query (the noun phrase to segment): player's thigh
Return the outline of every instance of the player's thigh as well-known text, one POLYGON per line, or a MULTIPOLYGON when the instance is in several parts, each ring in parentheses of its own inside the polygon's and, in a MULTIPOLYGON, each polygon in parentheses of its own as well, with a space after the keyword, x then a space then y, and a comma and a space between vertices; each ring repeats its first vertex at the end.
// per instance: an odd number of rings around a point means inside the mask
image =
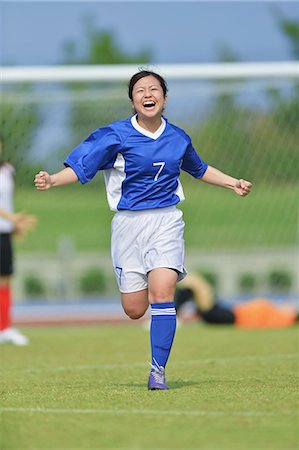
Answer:
POLYGON ((148 290, 144 289, 136 292, 126 293, 121 293, 121 300, 123 308, 125 312, 129 317, 133 319, 137 319, 143 316, 147 310, 149 305, 148 298, 148 290))
POLYGON ((178 271, 168 268, 160 267, 162 268, 156 268, 150 271, 148 275, 148 293, 149 303, 157 303, 172 302, 174 298, 175 291, 178 278, 178 271))

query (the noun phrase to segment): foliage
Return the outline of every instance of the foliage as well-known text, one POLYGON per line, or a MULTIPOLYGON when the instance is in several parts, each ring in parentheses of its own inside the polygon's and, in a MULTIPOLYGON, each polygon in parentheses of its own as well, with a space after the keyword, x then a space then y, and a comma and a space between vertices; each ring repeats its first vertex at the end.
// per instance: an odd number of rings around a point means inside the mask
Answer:
POLYGON ((291 43, 292 49, 293 54, 296 59, 299 59, 299 21, 291 20, 284 19, 281 24, 281 28, 282 30, 286 35, 291 43))
MULTIPOLYGON (((4 146, 3 159, 13 164, 17 172, 17 182, 23 183, 27 176, 27 171, 31 170, 32 164, 30 161, 30 149, 31 149, 36 129, 39 123, 39 118, 36 105, 29 103, 24 103, 17 100, 18 96, 18 92, 16 90, 15 95, 16 99, 11 98, 4 93, 2 93, 0 108, 0 134, 4 140, 4 146)), ((31 89, 28 87, 27 91, 31 89)))
POLYGON ((271 271, 270 272, 268 276, 268 282, 270 289, 271 289, 276 292, 282 292, 289 291, 291 288, 293 284, 293 278, 291 273, 284 269, 275 269, 271 271))
POLYGON ((257 285, 257 275, 253 273, 243 273, 239 275, 237 282, 239 292, 244 293, 251 293, 255 291, 256 291, 257 285))
MULTIPOLYGON (((204 141, 210 164, 221 167, 222 161, 225 162, 225 171, 234 174, 242 174, 242 177, 255 181, 261 180, 270 182, 274 179, 287 182, 297 182, 298 178, 299 156, 298 148, 299 136, 299 83, 294 81, 289 93, 284 95, 278 88, 268 88, 264 94, 267 106, 266 110, 257 110, 251 111, 250 107, 242 105, 237 101, 236 94, 229 91, 230 81, 219 80, 215 82, 223 88, 216 98, 206 115, 203 124, 198 127, 193 140, 199 149, 204 141)), ((288 41, 295 58, 299 58, 299 21, 284 18, 279 11, 275 10, 278 23, 280 29, 288 41)), ((238 60, 233 51, 224 47, 220 49, 219 56, 220 60, 226 62, 238 60)))
POLYGON ((299 136, 298 126, 299 120, 299 83, 295 83, 292 91, 292 95, 287 99, 276 89, 268 90, 268 96, 272 104, 272 108, 271 109, 272 113, 271 115, 279 133, 292 133, 297 140, 299 136))
POLYGON ((99 294, 104 292, 106 288, 106 279, 105 275, 100 269, 96 268, 90 268, 83 273, 80 280, 80 288, 82 293, 85 294, 90 295, 95 294, 99 294))
POLYGON ((276 17, 278 25, 280 29, 290 45, 291 50, 293 55, 295 59, 299 59, 299 19, 289 18, 285 17, 281 11, 277 8, 273 8, 273 12, 276 17))
POLYGON ((74 41, 69 41, 64 44, 64 63, 69 64, 140 64, 149 62, 151 58, 151 53, 148 49, 143 49, 135 55, 130 54, 122 50, 114 35, 111 31, 97 29, 95 25, 92 17, 85 17, 83 24, 84 32, 82 33, 87 45, 86 54, 80 57, 79 52, 78 43, 74 41))
MULTIPOLYGON (((298 125, 299 121, 299 85, 298 81, 294 83, 294 88, 292 94, 288 100, 287 100, 280 95, 277 90, 272 90, 269 94, 272 100, 273 106, 273 117, 280 130, 287 130, 291 133, 294 133, 297 138, 297 143, 299 136, 299 129, 298 125)), ((295 60, 299 60, 299 20, 285 18, 278 8, 273 9, 278 25, 282 33, 288 41, 292 53, 295 60)))
MULTIPOLYGON (((203 143, 208 162, 220 168, 223 164, 227 173, 235 174, 256 182, 261 180, 270 182, 274 179, 287 182, 297 182, 298 178, 299 156, 298 148, 299 136, 299 83, 294 81, 289 93, 285 96, 278 88, 268 88, 264 94, 267 106, 266 110, 260 109, 251 110, 249 106, 242 105, 238 100, 235 91, 230 89, 231 80, 218 80, 214 82, 221 88, 214 102, 206 113, 204 121, 192 129, 193 140, 195 147, 201 149, 203 143)), ((278 25, 288 41, 295 58, 299 59, 299 21, 294 19, 286 19, 279 11, 275 9, 278 25)), ((238 61, 238 56, 230 49, 224 46, 219 49, 219 60, 225 62, 238 61)))
MULTIPOLYGON (((254 247, 270 247, 274 248, 292 247, 296 244, 298 204, 298 185, 292 184, 267 184, 256 183, 251 195, 243 199, 228 191, 204 184, 187 176, 182 177, 186 200, 179 205, 183 211, 186 224, 185 239, 187 248, 216 249, 223 248, 236 249, 254 247)), ((19 251, 47 251, 56 252, 60 234, 71 236, 78 251, 107 251, 110 247, 110 226, 113 213, 109 210, 104 187, 94 188, 88 184, 83 186, 77 185, 42 192, 38 192, 31 188, 16 189, 16 210, 24 210, 37 216, 39 221, 35 231, 27 235, 26 240, 17 244, 19 251)))
POLYGON ((218 274, 209 270, 202 269, 198 269, 200 270, 197 270, 198 274, 208 281, 213 287, 213 288, 217 289, 219 287, 219 283, 218 274))
POLYGON ((299 109, 297 104, 291 99, 274 107, 268 113, 252 111, 241 106, 231 104, 230 108, 220 108, 219 104, 213 105, 207 113, 204 121, 198 129, 191 130, 195 147, 199 149, 202 156, 212 165, 221 168, 228 173, 255 181, 264 181, 271 182, 275 179, 287 182, 296 182, 298 178, 299 154, 298 150, 299 128, 294 124, 299 123, 299 109), (201 151, 202 143, 205 144, 201 151))
MULTIPOLYGON (((115 96, 117 99, 116 103, 106 98, 106 93, 113 90, 116 83, 107 83, 100 86, 96 83, 91 83, 87 89, 82 83, 72 83, 68 85, 69 89, 74 92, 80 88, 88 100, 80 100, 74 101, 71 107, 71 114, 70 121, 72 133, 71 146, 75 146, 85 138, 95 129, 119 119, 119 118, 128 116, 131 112, 130 104, 124 94, 127 89, 122 82, 120 86, 121 91, 116 91, 115 96), (120 100, 123 96, 124 100, 120 100)), ((84 56, 80 58, 77 43, 73 41, 66 43, 64 48, 65 54, 64 63, 69 64, 146 64, 150 62, 151 56, 150 51, 144 49, 135 55, 123 51, 116 39, 114 34, 110 31, 96 29, 91 17, 87 17, 84 23, 84 32, 87 45, 86 51, 84 56)))
POLYGON ((32 274, 25 276, 23 281, 24 285, 24 291, 27 297, 29 298, 38 297, 43 297, 44 299, 46 292, 46 287, 44 282, 38 277, 32 274))
MULTIPOLYGON (((71 132, 70 148, 74 147, 85 138, 94 130, 99 127, 104 126, 117 120, 121 117, 126 117, 130 115, 131 111, 129 102, 125 98, 122 102, 119 98, 116 102, 105 99, 104 95, 106 90, 112 89, 108 82, 105 86, 98 87, 98 100, 94 101, 78 101, 72 104, 70 117, 72 133, 71 132), (101 91, 103 96, 101 98, 101 91)), ((123 87, 123 93, 127 90, 123 87)), ((90 95, 95 95, 91 93, 90 95)))

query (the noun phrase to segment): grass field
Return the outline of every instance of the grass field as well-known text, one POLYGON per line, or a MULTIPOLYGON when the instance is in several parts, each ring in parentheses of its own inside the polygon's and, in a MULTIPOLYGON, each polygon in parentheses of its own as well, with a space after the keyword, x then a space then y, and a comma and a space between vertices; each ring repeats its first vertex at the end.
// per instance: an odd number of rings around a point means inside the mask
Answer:
MULTIPOLYGON (((231 192, 211 186, 201 185, 196 181, 190 180, 184 184, 186 199, 180 206, 183 211, 186 224, 185 240, 187 248, 192 247, 205 249, 222 248, 242 248, 250 246, 278 247, 291 246, 295 245, 298 231, 298 205, 299 185, 256 185, 251 195, 245 199, 238 197, 231 192)), ((91 251, 108 250, 110 245, 110 224, 113 213, 109 211, 104 188, 99 189, 88 185, 83 186, 79 185, 55 189, 45 192, 37 192, 32 188, 22 188, 17 189, 16 208, 36 214, 39 220, 39 224, 35 232, 30 234, 26 240, 19 247, 20 251, 56 251, 59 236, 68 235, 72 237, 78 250, 91 251)))
POLYGON ((189 324, 178 330, 167 372, 167 380, 172 390, 147 392, 146 385, 149 368, 145 362, 149 357, 148 332, 136 325, 33 328, 24 330, 31 340, 30 346, 22 348, 1 346, 1 420, 0 449, 120 449, 124 450, 151 449, 206 449, 273 450, 298 449, 298 405, 296 395, 298 376, 298 328, 275 330, 242 330, 231 327, 217 327, 189 324))

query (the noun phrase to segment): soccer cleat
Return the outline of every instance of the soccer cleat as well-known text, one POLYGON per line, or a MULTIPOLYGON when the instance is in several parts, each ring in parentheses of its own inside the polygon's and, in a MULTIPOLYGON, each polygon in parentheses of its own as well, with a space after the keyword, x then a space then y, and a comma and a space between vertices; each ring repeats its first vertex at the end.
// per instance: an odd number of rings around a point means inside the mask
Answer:
POLYGON ((8 343, 13 344, 19 346, 25 346, 29 344, 29 339, 18 331, 17 329, 13 328, 8 328, 0 332, 0 344, 8 343))
POLYGON ((165 376, 165 371, 164 367, 158 365, 156 361, 155 362, 156 365, 151 365, 152 368, 149 376, 148 383, 148 390, 168 390, 169 388, 166 383, 165 376))

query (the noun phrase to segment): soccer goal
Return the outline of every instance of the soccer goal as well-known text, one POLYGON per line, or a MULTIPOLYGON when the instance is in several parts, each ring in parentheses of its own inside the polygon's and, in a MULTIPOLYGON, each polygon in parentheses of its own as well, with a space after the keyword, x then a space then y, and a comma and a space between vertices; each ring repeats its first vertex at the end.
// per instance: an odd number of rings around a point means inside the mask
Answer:
MULTIPOLYGON (((230 270, 235 260, 241 275, 249 275, 251 264, 258 271, 286 271, 291 273, 293 290, 298 290, 296 251, 299 239, 298 212, 299 183, 298 178, 299 156, 299 64, 295 62, 261 63, 195 64, 148 66, 144 68, 160 73, 167 80, 169 90, 165 118, 185 129, 192 138, 194 146, 206 162, 234 176, 252 181, 254 186, 252 195, 245 199, 238 198, 231 193, 202 184, 182 173, 182 178, 186 199, 181 205, 186 221, 186 247, 191 266, 201 271, 206 260, 206 270, 213 270, 229 261, 230 270), (217 256, 210 261, 211 254, 217 256)), ((6 142, 6 152, 17 167, 23 189, 27 187, 28 173, 31 166, 52 170, 59 169, 68 153, 96 128, 131 115, 132 109, 127 94, 127 83, 131 75, 140 69, 137 65, 109 66, 3 67, 1 85, 1 130, 6 142)), ((99 174, 98 188, 105 195, 104 187, 99 174)))

